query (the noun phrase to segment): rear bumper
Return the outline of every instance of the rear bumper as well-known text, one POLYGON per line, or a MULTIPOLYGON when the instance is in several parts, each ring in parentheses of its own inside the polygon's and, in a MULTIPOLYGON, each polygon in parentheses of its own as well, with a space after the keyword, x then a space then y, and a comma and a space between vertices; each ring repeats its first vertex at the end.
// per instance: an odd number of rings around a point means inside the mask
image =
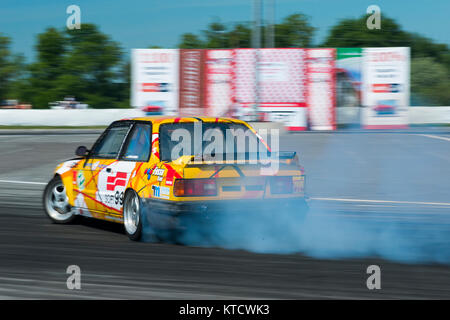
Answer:
POLYGON ((152 226, 158 229, 172 229, 183 228, 183 221, 194 219, 199 222, 211 220, 220 215, 250 215, 257 219, 259 214, 270 213, 279 214, 283 212, 298 212, 299 215, 304 214, 308 211, 308 198, 294 198, 264 199, 250 200, 246 199, 193 202, 179 202, 148 198, 143 198, 142 201, 146 210, 146 215, 152 226))

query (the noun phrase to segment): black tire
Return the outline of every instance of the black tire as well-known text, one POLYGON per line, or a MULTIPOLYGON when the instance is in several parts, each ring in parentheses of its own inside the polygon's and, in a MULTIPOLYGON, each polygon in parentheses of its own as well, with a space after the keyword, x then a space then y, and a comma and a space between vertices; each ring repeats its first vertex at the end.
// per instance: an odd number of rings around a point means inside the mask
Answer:
POLYGON ((140 198, 134 190, 130 189, 125 192, 123 207, 123 212, 124 226, 125 232, 129 238, 129 239, 133 241, 137 241, 141 240, 143 232, 143 220, 146 217, 141 213, 143 212, 142 207, 142 202, 140 198), (135 208, 131 208, 130 206, 135 206, 138 205, 137 212, 134 213, 137 215, 138 223, 133 225, 132 221, 126 221, 129 217, 127 216, 133 212, 127 212, 127 210, 135 211, 135 208))
POLYGON ((148 213, 149 207, 144 206, 143 202, 137 193, 132 189, 126 191, 124 198, 123 207, 124 228, 126 233, 130 240, 135 241, 142 241, 154 243, 161 242, 157 235, 155 231, 150 224, 148 220, 148 213), (125 217, 126 219, 126 210, 133 200, 138 204, 138 214, 139 220, 135 230, 131 230, 127 227, 125 217))
POLYGON ((65 190, 65 188, 60 177, 61 176, 55 176, 47 185, 44 191, 43 196, 43 202, 44 210, 47 216, 53 223, 58 224, 69 224, 74 222, 78 217, 73 211, 71 206, 69 205, 67 196, 65 190))

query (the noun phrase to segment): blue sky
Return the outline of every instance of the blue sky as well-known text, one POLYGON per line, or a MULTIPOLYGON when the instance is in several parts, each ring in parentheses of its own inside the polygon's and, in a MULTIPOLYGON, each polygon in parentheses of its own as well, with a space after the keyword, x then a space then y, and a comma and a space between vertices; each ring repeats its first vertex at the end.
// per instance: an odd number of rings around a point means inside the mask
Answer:
MULTIPOLYGON (((224 23, 248 21, 252 18, 252 0, 120 0, 72 0, 68 1, 54 0, 27 1, 23 0, 0 0, 0 32, 12 37, 13 43, 12 48, 14 52, 23 53, 31 61, 34 57, 33 47, 36 43, 36 35, 51 26, 61 28, 65 26, 67 17, 66 8, 73 3, 81 7, 81 21, 98 24, 101 30, 120 43, 127 53, 132 48, 144 48, 154 44, 164 47, 175 47, 181 34, 185 32, 199 32, 217 17, 224 23)), ((450 10, 450 0, 391 0, 387 1, 343 0, 276 0, 276 17, 277 21, 292 13, 301 12, 309 16, 312 25, 318 29, 315 36, 315 43, 322 42, 330 27, 342 19, 360 17, 369 5, 376 4, 381 8, 381 13, 398 20, 404 30, 416 32, 442 43, 450 44, 450 23, 448 17, 450 10)))

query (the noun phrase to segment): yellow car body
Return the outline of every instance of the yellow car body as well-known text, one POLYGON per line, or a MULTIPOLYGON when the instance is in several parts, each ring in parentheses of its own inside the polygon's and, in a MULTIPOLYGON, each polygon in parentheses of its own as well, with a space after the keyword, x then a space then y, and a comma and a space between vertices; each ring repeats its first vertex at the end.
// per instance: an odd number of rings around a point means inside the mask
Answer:
MULTIPOLYGON (((60 178, 73 214, 121 223, 124 223, 124 198, 128 190, 133 190, 143 202, 152 207, 164 207, 175 213, 183 205, 189 211, 194 211, 192 205, 201 204, 202 208, 209 205, 227 202, 252 201, 289 199, 303 201, 305 197, 305 176, 303 167, 299 165, 297 156, 294 152, 285 157, 278 157, 277 172, 261 174, 261 164, 244 160, 231 160, 215 161, 195 158, 191 155, 183 155, 172 161, 160 158, 164 141, 160 140, 162 128, 167 124, 200 123, 212 126, 223 123, 245 127, 261 139, 254 129, 244 121, 225 118, 207 118, 146 117, 120 120, 110 125, 86 155, 60 164, 55 171, 55 177, 60 178), (105 145, 111 132, 123 138, 118 153, 110 156, 100 152, 91 154, 98 144, 105 145), (146 154, 148 158, 140 158, 127 151, 132 142, 139 147, 137 139, 141 139, 145 148, 151 147, 146 154), (286 180, 290 187, 284 192, 275 192, 272 182, 275 177, 281 183, 286 180), (216 190, 203 195, 190 194, 191 190, 197 188, 197 184, 206 190, 216 190), (202 185, 206 180, 209 185, 202 185)), ((111 146, 118 145, 119 141, 113 141, 111 146)), ((283 189, 282 185, 276 187, 283 189)))

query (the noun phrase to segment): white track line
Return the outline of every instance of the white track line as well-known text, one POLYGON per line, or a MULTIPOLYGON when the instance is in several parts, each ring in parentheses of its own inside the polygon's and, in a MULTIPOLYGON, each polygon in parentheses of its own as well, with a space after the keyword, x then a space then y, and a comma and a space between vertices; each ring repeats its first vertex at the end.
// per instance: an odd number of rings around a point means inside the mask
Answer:
POLYGON ((6 180, 0 180, 0 183, 9 183, 24 184, 41 185, 45 185, 48 183, 40 182, 32 182, 22 181, 6 180))
POLYGON ((339 198, 334 198, 314 197, 309 198, 313 200, 327 201, 348 202, 369 203, 386 203, 401 204, 405 204, 426 205, 435 205, 446 206, 450 206, 450 203, 432 202, 423 202, 405 201, 383 200, 375 200, 361 199, 339 198))
POLYGON ((450 138, 439 136, 433 135, 423 134, 419 134, 417 135, 422 136, 430 138, 438 139, 448 141, 450 141, 450 138))
MULTIPOLYGON (((432 202, 422 202, 406 201, 384 200, 377 200, 361 199, 339 198, 317 197, 311 197, 310 200, 328 201, 345 202, 368 203, 381 203, 385 204, 389 203, 396 204, 404 204, 427 205, 431 205, 450 206, 450 203, 432 202)), ((45 185, 48 183, 40 182, 19 181, 11 180, 0 180, 0 183, 9 183, 24 184, 41 185, 45 185)))

